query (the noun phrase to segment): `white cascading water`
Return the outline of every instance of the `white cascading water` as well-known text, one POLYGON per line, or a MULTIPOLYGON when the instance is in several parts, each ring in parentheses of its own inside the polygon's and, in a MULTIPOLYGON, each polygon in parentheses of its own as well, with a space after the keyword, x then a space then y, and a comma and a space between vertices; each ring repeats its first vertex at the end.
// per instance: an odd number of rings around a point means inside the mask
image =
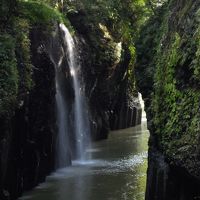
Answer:
POLYGON ((85 155, 85 149, 88 144, 89 144, 90 138, 90 133, 89 122, 86 103, 85 99, 85 95, 83 93, 80 83, 80 65, 78 61, 77 60, 77 55, 76 50, 75 43, 69 31, 65 25, 64 24, 60 24, 60 29, 63 31, 64 35, 66 50, 70 72, 73 81, 74 95, 74 125, 76 141, 76 159, 83 161, 87 159, 85 155))
POLYGON ((68 126, 68 120, 67 115, 68 110, 66 104, 63 94, 63 91, 61 86, 63 81, 61 68, 60 64, 62 61, 63 57, 59 58, 61 59, 57 64, 57 62, 51 54, 51 51, 49 51, 50 58, 54 65, 55 69, 55 77, 56 93, 55 97, 56 101, 56 114, 58 133, 56 143, 56 168, 61 168, 66 167, 69 162, 71 157, 69 149, 69 145, 68 126))
POLYGON ((142 95, 143 94, 139 93, 138 94, 139 101, 142 109, 142 117, 141 121, 144 122, 148 121, 147 120, 146 115, 145 109, 144 111, 145 104, 144 106, 144 101, 142 97, 142 95))
POLYGON ((67 110, 65 101, 63 97, 59 77, 59 72, 57 67, 56 69, 56 98, 57 116, 58 129, 57 146, 57 151, 56 162, 57 168, 65 167, 67 164, 69 159, 68 142, 68 137, 67 132, 68 134, 67 119, 67 110))

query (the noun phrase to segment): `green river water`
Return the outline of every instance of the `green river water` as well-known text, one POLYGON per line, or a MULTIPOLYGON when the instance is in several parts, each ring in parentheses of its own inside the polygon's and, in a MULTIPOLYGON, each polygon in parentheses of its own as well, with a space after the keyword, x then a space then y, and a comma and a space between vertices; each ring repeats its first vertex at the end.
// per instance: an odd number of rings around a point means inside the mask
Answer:
POLYGON ((91 159, 83 162, 74 161, 72 166, 59 170, 48 177, 47 178, 46 182, 40 185, 31 191, 24 194, 19 200, 144 200, 146 180, 148 139, 149 133, 146 127, 146 123, 144 120, 142 124, 132 128, 110 132, 108 140, 92 143, 91 148, 86 151, 91 154, 91 159))

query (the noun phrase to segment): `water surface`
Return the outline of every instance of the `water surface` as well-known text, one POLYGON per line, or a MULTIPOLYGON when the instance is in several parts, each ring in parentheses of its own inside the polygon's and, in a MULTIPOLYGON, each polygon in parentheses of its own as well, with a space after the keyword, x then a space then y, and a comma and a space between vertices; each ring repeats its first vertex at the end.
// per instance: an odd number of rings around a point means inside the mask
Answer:
POLYGON ((73 162, 73 166, 59 170, 48 177, 46 182, 37 187, 33 190, 25 194, 20 200, 99 200, 144 200, 146 179, 147 159, 147 143, 149 134, 146 128, 146 122, 144 121, 142 125, 132 128, 111 132, 108 139, 103 141, 93 143, 87 151, 92 155, 92 159, 84 162, 76 161, 73 162))

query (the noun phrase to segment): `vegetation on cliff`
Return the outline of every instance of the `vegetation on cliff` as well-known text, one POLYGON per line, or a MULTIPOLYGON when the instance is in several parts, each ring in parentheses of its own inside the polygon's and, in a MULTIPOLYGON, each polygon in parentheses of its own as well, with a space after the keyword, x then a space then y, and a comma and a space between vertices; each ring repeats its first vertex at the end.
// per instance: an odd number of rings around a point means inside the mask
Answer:
POLYGON ((99 66, 99 70, 103 72, 103 77, 106 72, 108 77, 111 76, 112 70, 116 67, 119 62, 122 62, 128 51, 131 56, 131 63, 127 72, 127 77, 129 81, 129 85, 130 91, 135 92, 135 80, 132 66, 135 60, 135 54, 134 41, 139 32, 140 27, 150 14, 150 10, 145 0, 135 1, 120 1, 115 2, 111 1, 93 1, 89 0, 79 1, 61 1, 45 0, 47 1, 33 0, 26 1, 20 0, 15 1, 1 1, 1 21, 0 25, 1 29, 0 33, 1 39, 1 66, 2 70, 1 77, 1 86, 0 94, 1 98, 0 105, 0 115, 12 115, 16 107, 23 105, 23 98, 26 94, 34 85, 32 78, 32 70, 30 46, 31 48, 30 33, 34 27, 43 30, 47 36, 55 28, 56 22, 61 22, 66 24, 71 31, 74 31, 68 19, 73 16, 84 16, 83 18, 79 18, 86 35, 95 54, 91 54, 91 62, 99 66), (101 66, 105 64, 108 69, 107 73, 101 66), (122 50, 120 44, 120 43, 122 43, 122 50))
POLYGON ((0 78, 0 95, 1 93, 0 106, 1 114, 4 114, 9 111, 12 107, 13 102, 15 102, 18 88, 18 78, 17 65, 15 57, 14 48, 14 42, 13 38, 10 35, 6 34, 0 36, 0 42, 1 46, 0 51, 0 57, 1 63, 0 67, 1 71, 0 78))
MULTIPOLYGON (((72 24, 77 24, 78 32, 85 37, 91 49, 90 58, 92 65, 91 72, 97 69, 101 77, 107 77, 104 88, 108 88, 112 87, 113 93, 112 97, 106 97, 109 98, 117 97, 115 93, 119 88, 119 84, 121 84, 121 78, 117 78, 117 75, 114 73, 120 65, 124 65, 124 69, 121 73, 125 73, 124 80, 128 80, 129 93, 137 95, 135 84, 134 70, 135 54, 135 40, 138 35, 141 26, 148 17, 152 14, 151 10, 147 4, 148 1, 143 0, 139 1, 120 1, 122 0, 114 1, 111 0, 107 1, 94 1, 88 0, 80 1, 64 1, 63 11, 67 13, 67 17, 73 20, 72 24), (118 79, 118 83, 113 87, 111 84, 113 79, 118 79)), ((112 110, 112 105, 106 103, 108 108, 109 106, 112 110)))
POLYGON ((199 12, 200 6, 199 2, 188 1, 187 3, 183 1, 179 2, 173 1, 164 5, 159 12, 148 21, 141 33, 141 37, 138 42, 138 65, 137 70, 138 76, 138 85, 144 93, 148 103, 148 112, 150 121, 149 126, 157 142, 157 147, 164 152, 172 163, 185 168, 193 175, 200 176, 198 168, 199 164, 199 157, 200 109, 200 96, 199 83, 200 73, 199 75, 200 65, 199 55, 200 47, 200 17, 199 12))
MULTIPOLYGON (((173 164, 183 167, 193 175, 200 177, 199 169, 200 165, 199 157, 200 151, 200 68, 200 1, 173 0, 165 1, 147 0, 130 1, 126 0, 78 0, 74 1, 66 0, 62 1, 48 0, 33 0, 27 1, 1 0, 0 5, 0 119, 12 117, 16 109, 23 106, 25 98, 34 87, 33 74, 33 65, 31 51, 31 32, 35 29, 40 29, 47 37, 54 30, 58 23, 65 23, 71 31, 76 31, 78 36, 85 36, 79 38, 86 51, 82 52, 88 59, 87 64, 84 70, 87 71, 89 92, 95 91, 100 93, 102 97, 98 99, 101 109, 108 111, 112 110, 113 103, 112 99, 117 98, 116 94, 121 96, 125 87, 122 83, 128 84, 130 94, 136 93, 135 82, 135 73, 137 77, 137 84, 145 99, 150 129, 154 140, 154 145, 167 156, 168 160, 173 164), (69 23, 72 22, 73 28, 69 23)), ((103 119, 107 117, 101 113, 103 119)))
POLYGON ((67 24, 72 31, 72 29, 68 20, 59 12, 56 9, 52 8, 44 3, 33 1, 1 1, 1 7, 0 12, 2 16, 0 26, 0 67, 1 71, 0 76, 0 115, 1 117, 5 116, 10 118, 13 115, 16 108, 22 106, 24 101, 24 98, 34 85, 32 78, 32 71, 33 67, 31 63, 31 57, 32 57, 30 49, 31 45, 30 38, 30 31, 36 26, 43 31, 48 35, 54 30, 54 26, 56 22, 61 22, 67 24))

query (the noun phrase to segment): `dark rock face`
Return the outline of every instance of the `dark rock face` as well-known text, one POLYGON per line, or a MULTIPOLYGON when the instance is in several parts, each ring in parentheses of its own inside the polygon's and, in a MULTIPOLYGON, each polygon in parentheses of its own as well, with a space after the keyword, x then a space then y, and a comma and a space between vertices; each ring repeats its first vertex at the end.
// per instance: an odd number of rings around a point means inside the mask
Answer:
POLYGON ((128 81, 127 72, 130 60, 130 54, 127 48, 110 36, 106 36, 103 28, 96 22, 97 24, 88 20, 87 13, 81 10, 80 12, 69 16, 70 20, 78 34, 78 41, 80 48, 80 54, 82 66, 83 80, 85 84, 85 90, 89 105, 91 116, 92 135, 93 139, 102 139, 106 138, 110 129, 116 129, 125 128, 139 124, 141 116, 141 109, 138 103, 138 99, 131 94, 128 89, 128 81))
POLYGON ((198 179, 196 179, 190 175, 182 168, 177 166, 173 166, 169 164, 167 162, 162 154, 156 150, 150 149, 149 154, 149 159, 148 176, 147 183, 146 200, 193 200, 200 199, 200 193, 199 189, 200 187, 200 183, 198 179))
POLYGON ((33 30, 31 34, 31 47, 33 70, 33 77, 34 85, 29 94, 25 95, 19 107, 15 112, 15 115, 9 119, 1 119, 1 140, 0 138, 1 146, 0 156, 1 160, 0 164, 1 170, 1 175, 0 179, 1 183, 0 187, 1 189, 0 199, 15 199, 25 190, 31 189, 39 183, 45 180, 45 176, 51 172, 54 168, 54 148, 56 127, 55 110, 55 86, 54 75, 55 77, 54 67, 47 53, 43 52, 38 52, 38 47, 44 43, 41 39, 41 33, 33 30))
POLYGON ((126 95, 122 95, 121 99, 117 102, 115 107, 113 111, 110 115, 110 126, 112 130, 115 130, 122 129, 130 127, 135 126, 141 123, 142 111, 140 103, 138 102, 138 98, 129 96, 126 95))
POLYGON ((0 26, 1 26, 5 27, 7 22, 9 21, 9 19, 12 15, 16 8, 16 0, 2 0, 0 3, 0 26))

